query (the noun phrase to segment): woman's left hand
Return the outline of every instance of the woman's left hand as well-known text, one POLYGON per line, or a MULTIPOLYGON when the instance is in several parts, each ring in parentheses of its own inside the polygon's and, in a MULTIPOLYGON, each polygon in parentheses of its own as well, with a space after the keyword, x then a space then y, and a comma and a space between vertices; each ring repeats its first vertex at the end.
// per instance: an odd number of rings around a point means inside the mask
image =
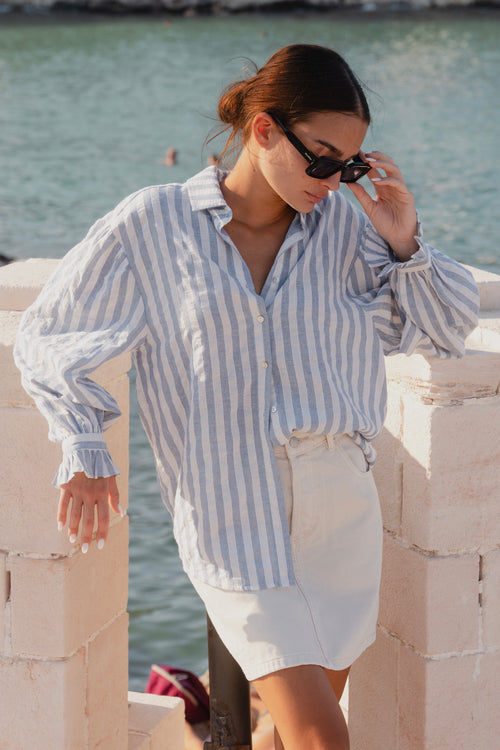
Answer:
POLYGON ((379 151, 374 151, 360 155, 373 167, 367 174, 375 189, 376 196, 375 201, 359 183, 346 183, 361 205, 378 233, 384 238, 398 258, 402 261, 408 260, 419 247, 415 239, 417 231, 417 219, 414 198, 405 183, 398 167, 391 158, 379 151))

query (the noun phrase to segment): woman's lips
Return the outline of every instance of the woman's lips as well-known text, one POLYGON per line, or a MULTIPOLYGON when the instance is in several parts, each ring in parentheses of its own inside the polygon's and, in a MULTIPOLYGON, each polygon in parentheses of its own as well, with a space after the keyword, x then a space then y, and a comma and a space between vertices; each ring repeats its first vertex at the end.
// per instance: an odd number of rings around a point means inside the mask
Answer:
POLYGON ((306 191, 306 195, 308 196, 310 200, 316 203, 321 201, 322 200, 327 196, 325 195, 316 195, 306 191))

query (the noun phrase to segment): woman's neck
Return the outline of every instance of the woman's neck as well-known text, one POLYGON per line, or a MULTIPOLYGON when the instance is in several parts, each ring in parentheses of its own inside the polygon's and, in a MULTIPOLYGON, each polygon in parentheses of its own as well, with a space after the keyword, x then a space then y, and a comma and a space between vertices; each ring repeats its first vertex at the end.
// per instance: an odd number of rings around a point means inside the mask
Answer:
POLYGON ((253 230, 264 230, 286 222, 291 223, 296 212, 279 197, 270 187, 249 153, 244 148, 235 166, 222 183, 221 188, 223 195, 233 214, 233 220, 244 225, 253 230))

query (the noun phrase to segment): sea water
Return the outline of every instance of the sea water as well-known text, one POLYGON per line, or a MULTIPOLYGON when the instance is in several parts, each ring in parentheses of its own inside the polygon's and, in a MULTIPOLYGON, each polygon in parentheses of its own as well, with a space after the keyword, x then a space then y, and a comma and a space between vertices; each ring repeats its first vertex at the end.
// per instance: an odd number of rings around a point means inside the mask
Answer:
MULTIPOLYGON (((222 150, 221 138, 204 147, 205 139, 214 126, 217 96, 228 82, 251 73, 253 63, 262 64, 278 47, 297 42, 325 44, 343 53, 368 88, 373 120, 365 144, 390 154, 401 167, 417 201, 426 237, 436 246, 461 261, 500 273, 498 214, 500 191, 498 164, 498 117, 500 54, 500 13, 491 10, 402 14, 289 12, 189 18, 64 16, 17 20, 0 16, 0 253, 17 258, 59 257, 83 237, 90 225, 128 194, 146 185, 184 180, 205 166, 208 154, 222 150), (163 162, 167 147, 177 148, 177 164, 168 168, 163 162)), ((130 688, 143 691, 151 662, 170 663, 202 672, 207 665, 204 611, 180 566, 169 517, 160 501, 150 449, 139 422, 133 394, 130 447, 130 688)))

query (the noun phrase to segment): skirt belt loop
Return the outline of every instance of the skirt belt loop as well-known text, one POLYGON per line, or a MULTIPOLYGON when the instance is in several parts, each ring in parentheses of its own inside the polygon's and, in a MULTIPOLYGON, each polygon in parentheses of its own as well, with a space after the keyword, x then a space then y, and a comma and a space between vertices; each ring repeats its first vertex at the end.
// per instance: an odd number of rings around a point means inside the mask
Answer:
POLYGON ((328 448, 331 452, 334 448, 335 444, 335 435, 331 434, 327 434, 326 437, 328 448))

